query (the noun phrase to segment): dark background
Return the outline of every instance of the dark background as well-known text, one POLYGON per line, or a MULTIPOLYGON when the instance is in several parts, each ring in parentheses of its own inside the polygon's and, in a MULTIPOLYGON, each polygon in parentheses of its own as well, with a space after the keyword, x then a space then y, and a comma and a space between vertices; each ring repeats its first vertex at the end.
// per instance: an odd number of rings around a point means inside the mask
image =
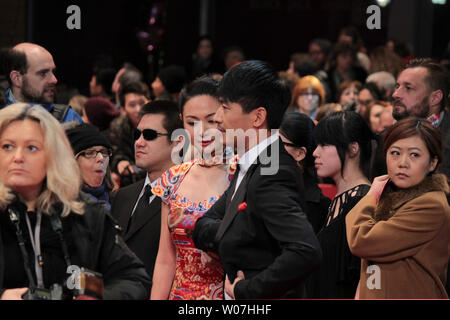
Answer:
POLYGON ((213 36, 217 55, 228 45, 237 45, 243 48, 248 58, 270 61, 278 70, 287 69, 290 54, 307 50, 309 41, 317 37, 327 38, 334 42, 341 28, 350 25, 357 27, 369 52, 373 48, 386 42, 388 38, 397 37, 408 43, 415 56, 431 56, 439 58, 446 48, 450 38, 450 1, 445 5, 433 5, 430 0, 391 0, 390 4, 381 10, 381 30, 369 30, 366 26, 367 15, 366 8, 376 2, 372 0, 160 0, 121 0, 115 1, 55 0, 0 0, 0 47, 10 46, 23 41, 29 41, 42 45, 52 53, 58 69, 57 74, 59 81, 79 88, 84 94, 88 94, 88 86, 92 73, 92 68, 99 55, 109 55, 117 68, 125 61, 131 62, 143 71, 148 83, 153 80, 159 68, 172 63, 185 64, 195 50, 197 39, 200 35, 200 17, 203 9, 207 17, 204 28, 213 36), (81 30, 68 30, 65 23, 70 15, 66 13, 67 6, 77 4, 81 10, 81 30), (153 8, 155 21, 153 25, 149 24, 153 8), (154 45, 151 53, 146 49, 148 45, 154 45), (145 32, 148 38, 137 37, 145 32))

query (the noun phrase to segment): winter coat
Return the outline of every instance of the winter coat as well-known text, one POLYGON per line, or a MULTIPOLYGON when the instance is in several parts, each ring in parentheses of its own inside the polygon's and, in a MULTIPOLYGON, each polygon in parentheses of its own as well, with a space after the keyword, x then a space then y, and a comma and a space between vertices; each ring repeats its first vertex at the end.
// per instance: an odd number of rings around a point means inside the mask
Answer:
MULTIPOLYGON (((103 202, 97 202, 84 193, 80 193, 80 200, 85 203, 85 211, 83 215, 71 213, 69 216, 61 218, 64 236, 67 242, 72 264, 98 272, 102 274, 104 283, 104 299, 148 299, 151 285, 151 280, 147 274, 143 264, 129 249, 119 235, 119 229, 113 218, 108 213, 103 202)), ((0 297, 5 289, 18 288, 22 283, 13 283, 9 287, 5 287, 6 280, 5 275, 10 261, 22 261, 15 264, 24 269, 22 257, 18 248, 11 245, 13 239, 17 239, 14 227, 8 216, 8 211, 0 211, 0 297), (14 259, 5 254, 12 251, 16 252, 14 259), (9 240, 8 252, 6 248, 5 239, 9 240)), ((49 273, 45 268, 54 268, 56 259, 45 262, 46 254, 43 250, 44 263, 44 276, 49 273)), ((15 205, 19 210, 21 217, 27 214, 25 205, 16 200, 15 205)), ((25 219, 21 219, 22 232, 28 239, 28 230, 26 226, 25 219)), ((63 270, 56 270, 50 269, 51 273, 66 274, 66 266, 62 264, 63 270)), ((32 273, 34 274, 33 256, 29 254, 32 273)), ((29 252, 33 253, 30 243, 26 239, 25 243, 29 252)), ((42 225, 46 219, 50 219, 43 214, 42 225)), ((54 231, 48 228, 48 234, 55 233, 54 231)), ((53 257, 47 251, 47 257, 53 257)), ((59 242, 55 241, 58 245, 60 249, 59 242)), ((46 287, 51 284, 47 283, 46 287)))
POLYGON ((383 192, 377 206, 374 195, 366 195, 350 212, 346 218, 347 238, 350 249, 353 254, 362 258, 360 281, 360 298, 365 299, 443 299, 448 298, 445 288, 448 263, 449 259, 450 211, 446 196, 449 189, 446 178, 443 174, 435 174, 424 179, 419 185, 406 189, 397 189, 392 185, 388 184, 383 192))

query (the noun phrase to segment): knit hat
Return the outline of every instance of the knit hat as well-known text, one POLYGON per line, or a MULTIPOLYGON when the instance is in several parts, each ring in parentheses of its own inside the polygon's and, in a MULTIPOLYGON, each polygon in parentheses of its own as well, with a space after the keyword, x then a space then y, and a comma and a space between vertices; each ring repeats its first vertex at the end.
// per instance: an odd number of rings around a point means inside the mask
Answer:
POLYGON ((112 103, 108 100, 104 98, 98 97, 94 97, 88 99, 84 105, 84 112, 88 119, 91 124, 97 127, 101 130, 105 130, 109 128, 110 122, 115 118, 120 115, 120 111, 116 109, 112 103))
POLYGON ((158 76, 165 88, 169 93, 175 93, 180 92, 187 80, 187 75, 184 67, 176 65, 171 65, 167 67, 162 69, 159 71, 158 76))
POLYGON ((71 144, 73 151, 75 155, 82 151, 95 146, 104 146, 109 150, 112 148, 108 140, 101 134, 97 128, 89 124, 84 123, 72 128, 66 130, 67 136, 71 144))

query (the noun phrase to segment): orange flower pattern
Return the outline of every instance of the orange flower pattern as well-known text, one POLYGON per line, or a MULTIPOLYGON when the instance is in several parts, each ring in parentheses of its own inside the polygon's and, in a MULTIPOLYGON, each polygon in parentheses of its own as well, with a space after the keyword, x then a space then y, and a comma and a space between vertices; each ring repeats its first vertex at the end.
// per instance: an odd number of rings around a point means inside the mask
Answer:
MULTIPOLYGON (((163 202, 169 205, 168 224, 172 239, 176 248, 176 271, 169 298, 169 300, 223 300, 223 283, 224 275, 223 268, 220 262, 214 260, 206 265, 202 262, 202 258, 203 251, 195 247, 192 238, 192 234, 196 221, 219 199, 220 195, 195 203, 176 193, 178 187, 185 176, 196 162, 195 160, 174 166, 168 170, 157 180, 152 185, 152 193, 162 198, 163 202)), ((236 169, 236 163, 237 159, 233 158, 227 170, 228 180, 230 182, 236 169)))

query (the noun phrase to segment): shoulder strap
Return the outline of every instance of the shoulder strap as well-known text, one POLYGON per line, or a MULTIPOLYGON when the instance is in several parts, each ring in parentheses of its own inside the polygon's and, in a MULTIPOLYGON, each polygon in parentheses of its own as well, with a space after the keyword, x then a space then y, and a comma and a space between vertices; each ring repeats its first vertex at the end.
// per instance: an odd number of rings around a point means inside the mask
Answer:
POLYGON ((51 109, 51 113, 59 122, 63 122, 64 118, 66 117, 67 113, 70 108, 70 106, 68 105, 59 104, 55 104, 52 110, 51 109))

